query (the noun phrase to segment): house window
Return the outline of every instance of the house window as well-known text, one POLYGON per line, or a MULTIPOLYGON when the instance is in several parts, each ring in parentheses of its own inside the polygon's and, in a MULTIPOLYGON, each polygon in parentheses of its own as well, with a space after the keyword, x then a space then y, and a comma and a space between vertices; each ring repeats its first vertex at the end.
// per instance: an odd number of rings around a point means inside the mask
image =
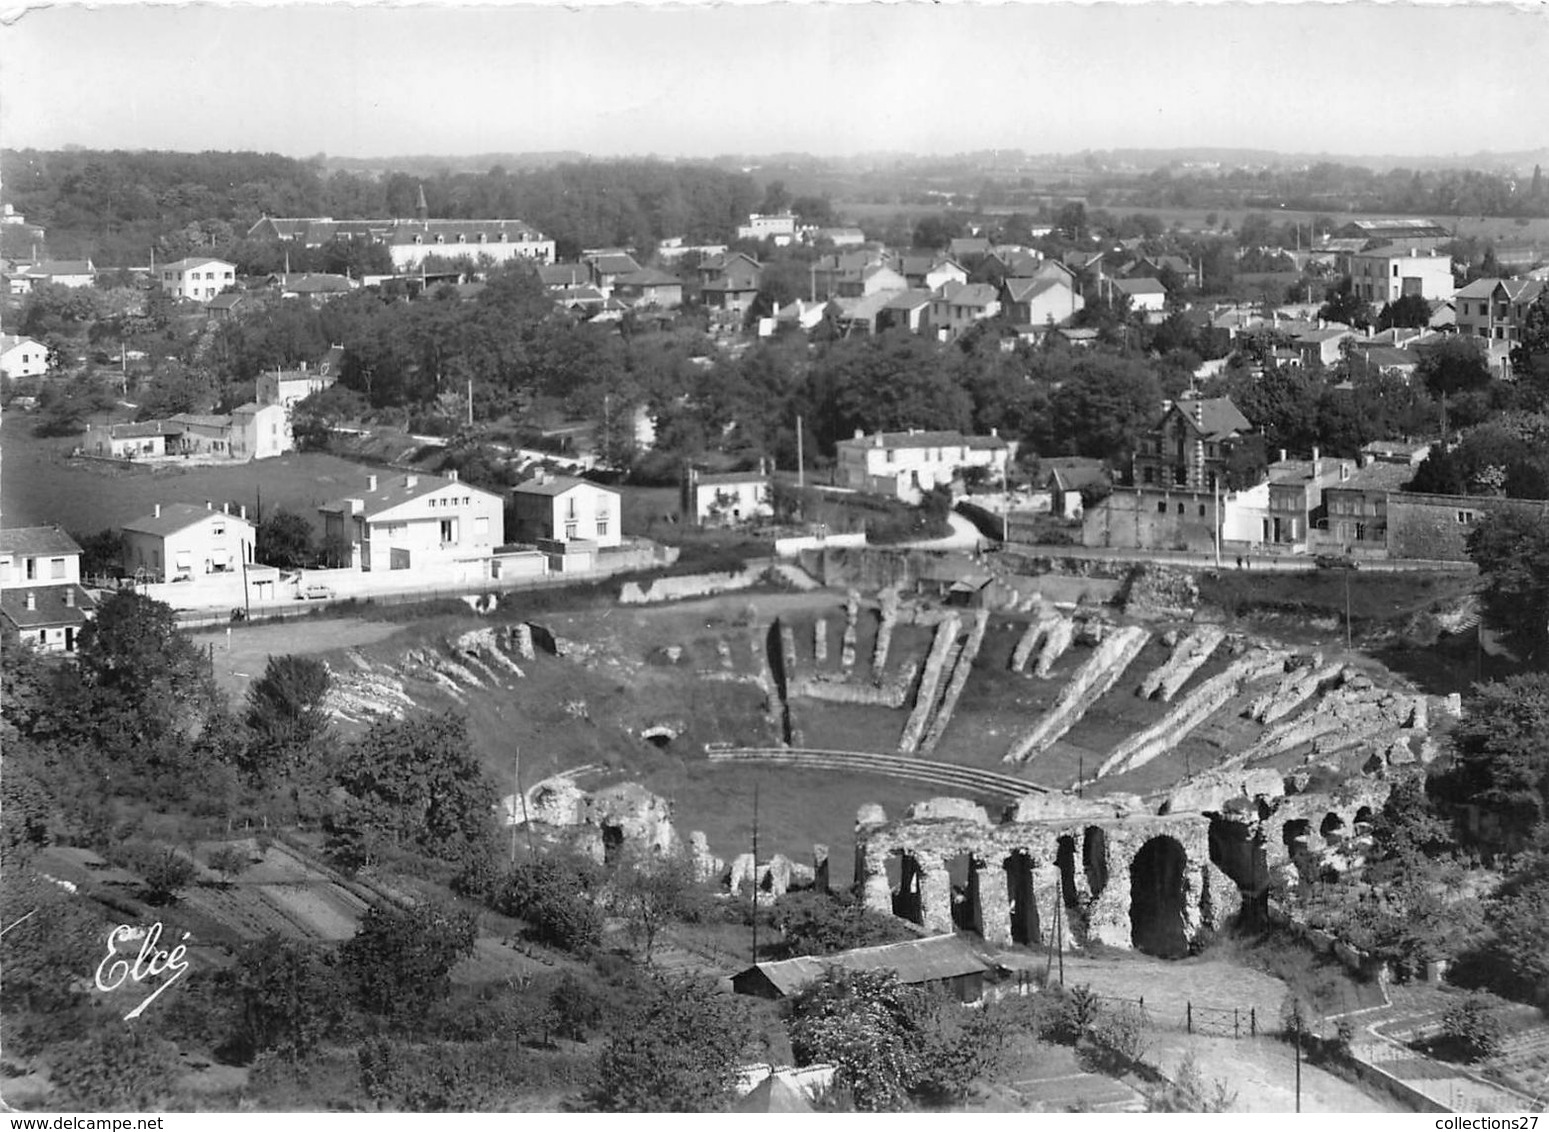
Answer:
POLYGON ((212 535, 215 537, 222 537, 225 533, 225 527, 223 523, 217 523, 212 528, 212 535))
POLYGON ((1185 507, 1183 502, 1179 501, 1176 505, 1176 513, 1180 515, 1184 514, 1185 507))
POLYGON ((609 522, 608 517, 604 515, 597 518, 596 525, 598 538, 605 538, 608 534, 609 522))
POLYGON ((1354 523, 1355 541, 1365 541, 1367 525, 1362 522, 1354 523))
POLYGON ((1165 500, 1157 502, 1157 512, 1164 515, 1167 511, 1167 504, 1165 500))
POLYGON ((1476 519, 1476 515, 1473 511, 1467 510, 1461 510, 1457 512, 1457 517, 1456 521, 1460 524, 1469 525, 1474 523, 1476 519))
POLYGON ((570 521, 564 524, 565 540, 571 540, 578 538, 578 522, 570 521))
POLYGON ((1149 485, 1154 484, 1156 479, 1155 468, 1148 466, 1143 469, 1143 482, 1149 485))
POLYGON ((455 520, 448 519, 446 520, 441 520, 439 525, 440 533, 440 541, 444 544, 455 541, 455 520))
POLYGON ((25 576, 28 581, 36 579, 36 559, 28 557, 25 561, 25 576))
POLYGON ((1201 503, 1198 507, 1198 516, 1203 519, 1206 515, 1206 506, 1201 503))
POLYGON ((66 575, 66 560, 62 557, 50 559, 50 575, 52 579, 63 579, 66 575))

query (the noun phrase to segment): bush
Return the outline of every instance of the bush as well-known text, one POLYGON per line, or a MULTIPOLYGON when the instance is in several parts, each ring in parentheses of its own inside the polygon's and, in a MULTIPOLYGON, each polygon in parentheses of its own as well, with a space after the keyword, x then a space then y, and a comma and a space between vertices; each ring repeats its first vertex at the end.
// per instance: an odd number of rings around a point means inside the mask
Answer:
POLYGON ((1471 994, 1447 1009, 1442 1020, 1442 1033, 1450 1050, 1464 1060, 1475 1061, 1493 1057, 1501 1051, 1505 1037, 1505 1029, 1491 1002, 1484 995, 1471 994))
POLYGON ((145 882, 144 897, 149 904, 160 905, 171 903, 194 879, 196 868, 193 862, 171 847, 139 843, 126 846, 120 855, 124 866, 139 874, 145 882))

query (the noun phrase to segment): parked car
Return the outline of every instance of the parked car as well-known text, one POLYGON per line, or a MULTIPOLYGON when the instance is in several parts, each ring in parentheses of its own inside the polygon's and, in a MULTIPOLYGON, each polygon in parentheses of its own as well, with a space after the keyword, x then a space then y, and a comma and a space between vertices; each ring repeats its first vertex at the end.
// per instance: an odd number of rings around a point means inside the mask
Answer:
POLYGON ((1347 555, 1329 554, 1320 554, 1315 557, 1315 563, 1319 569, 1358 569, 1358 562, 1352 557, 1347 555))
POLYGON ((301 591, 299 596, 304 600, 329 600, 335 598, 335 591, 330 587, 321 583, 310 583, 301 591))

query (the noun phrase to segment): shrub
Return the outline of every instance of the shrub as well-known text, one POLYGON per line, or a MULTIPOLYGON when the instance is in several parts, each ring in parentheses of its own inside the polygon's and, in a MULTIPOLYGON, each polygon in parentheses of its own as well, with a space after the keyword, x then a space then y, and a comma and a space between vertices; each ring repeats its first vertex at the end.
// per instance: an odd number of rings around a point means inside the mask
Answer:
POLYGON ((1463 1059, 1473 1061, 1487 1059, 1499 1053, 1504 1043, 1505 1028, 1489 1000, 1484 995, 1471 994, 1447 1009, 1442 1020, 1442 1033, 1447 1042, 1463 1059))

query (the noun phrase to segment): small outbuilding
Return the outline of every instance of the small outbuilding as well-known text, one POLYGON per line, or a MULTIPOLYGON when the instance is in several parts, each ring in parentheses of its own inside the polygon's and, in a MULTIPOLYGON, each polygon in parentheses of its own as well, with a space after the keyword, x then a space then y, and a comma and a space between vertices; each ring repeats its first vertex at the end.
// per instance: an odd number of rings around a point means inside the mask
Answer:
POLYGON ((732 977, 735 993, 775 999, 793 996, 821 978, 829 968, 857 971, 893 970, 903 985, 942 987, 963 1003, 977 1001, 984 995, 987 985, 997 980, 1001 969, 978 952, 967 939, 952 932, 898 943, 851 950, 824 956, 802 956, 788 960, 758 963, 732 977))

